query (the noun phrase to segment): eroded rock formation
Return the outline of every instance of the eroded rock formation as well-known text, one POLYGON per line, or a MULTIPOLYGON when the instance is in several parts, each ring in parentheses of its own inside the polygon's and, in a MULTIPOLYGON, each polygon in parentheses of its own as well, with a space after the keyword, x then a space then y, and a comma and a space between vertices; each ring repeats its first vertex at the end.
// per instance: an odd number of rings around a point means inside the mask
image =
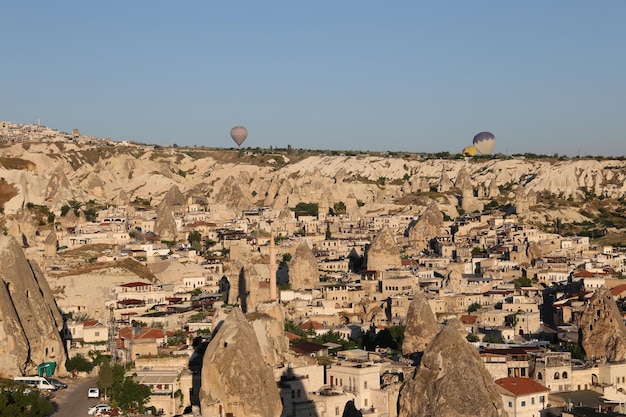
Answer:
POLYGON ((298 290, 308 288, 315 288, 319 287, 319 273, 317 261, 311 249, 304 240, 299 243, 291 260, 289 263, 289 279, 292 289, 298 290))
POLYGON ((234 309, 222 323, 208 346, 203 359, 200 401, 203 416, 224 416, 230 413, 235 416, 258 417, 277 417, 281 415, 282 407, 279 393, 270 367, 266 364, 253 328, 239 309, 234 309))
POLYGON ((367 261, 367 269, 370 270, 382 271, 390 269, 397 269, 402 267, 399 248, 394 238, 393 234, 388 226, 383 226, 371 243, 366 255, 367 261))
POLYGON ((12 237, 0 236, 0 275, 3 285, 0 285, 0 376, 5 377, 33 374, 37 372, 36 366, 44 362, 57 362, 57 375, 66 373, 64 365, 66 358, 60 331, 63 325, 63 321, 47 282, 38 266, 29 262, 19 244, 12 237))
POLYGON ((443 224, 443 215, 434 201, 430 200, 426 209, 419 219, 409 230, 409 241, 412 246, 420 249, 424 249, 428 248, 430 240, 437 236, 439 233, 443 224))
POLYGON ((608 288, 603 286, 596 290, 594 294, 589 301, 580 319, 579 326, 581 337, 580 341, 586 355, 587 359, 605 360, 609 362, 623 361, 626 357, 626 329, 620 312, 608 288))
POLYGON ((402 350, 403 355, 411 355, 420 352, 424 352, 428 346, 440 330, 440 326, 437 322, 428 302, 422 293, 416 293, 408 308, 407 318, 402 350))
POLYGON ((407 380, 401 389, 399 403, 399 417, 507 417, 501 398, 497 391, 494 380, 485 368, 476 349, 466 341, 462 334, 462 326, 459 320, 455 319, 448 322, 433 340, 425 352, 413 379, 407 380))

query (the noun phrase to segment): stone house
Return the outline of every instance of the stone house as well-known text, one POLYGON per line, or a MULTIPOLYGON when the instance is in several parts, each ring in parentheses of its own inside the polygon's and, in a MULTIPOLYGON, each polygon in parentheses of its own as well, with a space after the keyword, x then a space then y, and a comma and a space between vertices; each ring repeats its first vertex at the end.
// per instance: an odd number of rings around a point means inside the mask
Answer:
POLYGON ((279 386, 280 395, 283 406, 282 417, 295 417, 298 415, 302 415, 304 404, 314 396, 314 393, 324 386, 324 367, 319 365, 308 365, 304 366, 289 366, 281 368, 274 368, 274 374, 279 386), (299 414, 296 414, 295 408, 298 408, 299 414))
POLYGON ((418 290, 419 286, 418 278, 408 271, 394 270, 389 270, 381 272, 381 291, 383 299, 396 295, 413 293, 418 290))
POLYGON ((490 373, 495 379, 507 377, 530 377, 530 371, 529 358, 531 354, 540 350, 536 347, 513 347, 509 348, 485 348, 481 350, 480 355, 483 362, 490 373))
POLYGON ((88 320, 88 321, 69 323, 67 326, 71 336, 71 343, 78 342, 91 343, 106 342, 108 339, 108 327, 97 320, 88 320))
POLYGON ((392 320, 397 319, 406 320, 408 312, 409 307, 414 297, 407 295, 396 295, 388 298, 388 304, 389 316, 392 320))
POLYGON ((551 390, 530 378, 507 377, 495 381, 498 391, 502 398, 505 410, 509 417, 533 417, 541 415, 541 411, 546 407, 548 400, 548 395, 551 390))
POLYGON ((379 364, 369 360, 351 359, 340 360, 329 369, 327 371, 327 382, 330 387, 351 394, 355 396, 355 405, 357 409, 366 410, 387 408, 387 404, 381 404, 378 400, 382 397, 373 393, 380 391, 380 377, 381 369, 379 364))
POLYGON ((175 369, 160 369, 145 368, 141 369, 133 369, 124 376, 132 377, 135 382, 150 387, 151 393, 146 406, 154 406, 158 413, 163 413, 160 415, 173 415, 178 414, 182 407, 184 397, 189 402, 189 395, 178 396, 177 392, 182 393, 184 387, 189 393, 189 387, 185 387, 180 383, 186 379, 181 378, 181 372, 175 369))
POLYGON ((570 352, 536 352, 529 355, 529 376, 535 380, 548 388, 553 392, 571 391, 573 388, 572 363, 570 352))
POLYGON ((465 294, 445 293, 440 296, 445 303, 446 307, 446 313, 458 314, 462 314, 467 313, 469 307, 473 304, 477 303, 482 305, 482 301, 483 297, 482 294, 465 294))
POLYGON ((121 284, 114 287, 113 291, 115 295, 115 299, 119 302, 130 299, 135 300, 140 300, 147 304, 154 304, 165 303, 167 298, 174 295, 173 286, 158 285, 147 282, 136 281, 121 284))
POLYGON ((292 403, 294 407, 290 410, 284 407, 281 417, 319 416, 342 417, 345 406, 348 401, 354 401, 354 394, 344 392, 325 387, 317 391, 308 394, 299 398, 297 396, 292 403))
POLYGON ((121 359, 126 363, 132 362, 137 358, 143 356, 158 356, 158 348, 167 344, 167 333, 162 329, 158 329, 146 327, 138 327, 134 328, 130 326, 119 329, 118 334, 117 353, 117 357, 121 359))

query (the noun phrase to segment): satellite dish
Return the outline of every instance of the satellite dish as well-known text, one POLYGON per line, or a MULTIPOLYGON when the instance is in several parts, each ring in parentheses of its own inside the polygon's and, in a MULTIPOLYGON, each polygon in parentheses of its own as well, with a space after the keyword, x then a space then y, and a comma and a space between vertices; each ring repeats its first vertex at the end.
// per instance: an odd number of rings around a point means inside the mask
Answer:
POLYGON ((238 147, 240 147, 246 139, 248 135, 248 131, 246 127, 242 126, 235 126, 230 130, 231 137, 235 143, 237 143, 238 147))
POLYGON ((473 140, 473 144, 477 151, 483 154, 491 154, 495 146, 496 140, 495 136, 490 132, 481 132, 474 136, 473 140))

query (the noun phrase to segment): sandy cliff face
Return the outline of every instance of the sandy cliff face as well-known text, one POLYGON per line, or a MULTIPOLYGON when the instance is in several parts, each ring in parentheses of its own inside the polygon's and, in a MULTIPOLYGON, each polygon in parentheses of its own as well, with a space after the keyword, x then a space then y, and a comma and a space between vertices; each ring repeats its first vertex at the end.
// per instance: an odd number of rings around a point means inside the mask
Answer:
POLYGON ((305 241, 301 241, 296 248, 295 253, 292 259, 289 263, 289 280, 292 288, 297 290, 305 288, 318 288, 320 284, 319 279, 319 273, 317 261, 311 249, 305 241))
POLYGON ((234 309, 223 322, 210 343, 204 355, 202 370, 202 379, 200 397, 202 416, 218 416, 230 413, 237 416, 260 417, 277 417, 281 415, 282 407, 279 393, 271 370, 265 361, 253 328, 239 309, 234 309))
POLYGON ((12 237, 0 236, 0 277, 4 285, 0 285, 0 368, 5 376, 10 376, 35 374, 37 365, 48 361, 57 363, 57 374, 65 374, 65 353, 60 335, 63 323, 50 289, 39 268, 29 263, 22 249, 12 237))
POLYGON ((485 368, 476 349, 466 341, 462 334, 463 329, 460 322, 455 319, 447 324, 433 340, 426 350, 413 379, 406 381, 401 389, 399 403, 399 417, 506 417, 506 413, 492 377, 485 368))
POLYGON ((612 295, 609 289, 603 286, 595 291, 584 311, 580 319, 579 326, 581 337, 581 344, 585 352, 586 358, 590 360, 605 360, 609 362, 617 362, 626 359, 626 327, 623 322, 622 316, 612 295))
POLYGON ((389 269, 400 269, 402 265, 400 253, 398 246, 394 238, 393 234, 388 226, 383 226, 373 240, 366 253, 367 270, 383 271, 389 269))
MULTIPOLYGON (((330 207, 339 200, 347 204, 350 196, 364 205, 358 210, 364 212, 395 211, 406 208, 396 200, 414 191, 428 192, 433 186, 441 191, 476 190, 476 198, 493 199, 498 187, 522 186, 527 194, 549 190, 552 194, 579 199, 589 192, 617 199, 626 193, 626 161, 572 160, 560 161, 513 159, 496 159, 484 161, 462 160, 426 160, 372 156, 308 156, 276 165, 277 160, 284 160, 282 156, 267 157, 255 155, 236 156, 232 151, 193 151, 180 148, 145 149, 140 146, 82 145, 63 143, 63 147, 34 143, 27 147, 17 144, 2 148, 7 157, 17 157, 27 162, 22 169, 0 167, 0 176, 18 189, 18 194, 5 204, 5 214, 15 214, 27 202, 47 205, 53 212, 71 200, 121 203, 120 195, 132 200, 138 198, 151 199, 154 207, 164 199, 168 190, 175 185, 185 195, 193 190, 200 190, 209 197, 211 203, 222 203, 232 210, 241 210, 250 205, 265 205, 279 209, 295 206, 298 202, 317 203, 322 207, 330 207)), ((466 204, 478 207, 489 200, 480 203, 466 195, 466 204)))
POLYGON ((402 348, 403 355, 411 355, 420 352, 424 352, 428 346, 440 330, 440 326, 437 322, 428 302, 422 293, 416 293, 409 307, 407 314, 406 326, 402 348))

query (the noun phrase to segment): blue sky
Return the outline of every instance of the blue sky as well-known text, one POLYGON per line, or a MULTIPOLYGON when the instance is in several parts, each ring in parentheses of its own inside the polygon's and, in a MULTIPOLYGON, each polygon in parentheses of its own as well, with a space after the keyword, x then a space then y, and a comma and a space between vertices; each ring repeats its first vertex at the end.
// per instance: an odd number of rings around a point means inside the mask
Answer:
POLYGON ((583 1, 564 0, 512 2, 498 1, 271 1, 106 1, 25 1, 0 4, 2 49, 0 63, 0 120, 18 123, 37 123, 68 132, 75 128, 88 135, 147 143, 233 147, 229 132, 233 125, 246 125, 250 133, 243 147, 287 147, 313 149, 430 152, 460 152, 479 131, 488 130, 498 137, 495 152, 579 155, 626 155, 626 2, 622 0, 583 1))

